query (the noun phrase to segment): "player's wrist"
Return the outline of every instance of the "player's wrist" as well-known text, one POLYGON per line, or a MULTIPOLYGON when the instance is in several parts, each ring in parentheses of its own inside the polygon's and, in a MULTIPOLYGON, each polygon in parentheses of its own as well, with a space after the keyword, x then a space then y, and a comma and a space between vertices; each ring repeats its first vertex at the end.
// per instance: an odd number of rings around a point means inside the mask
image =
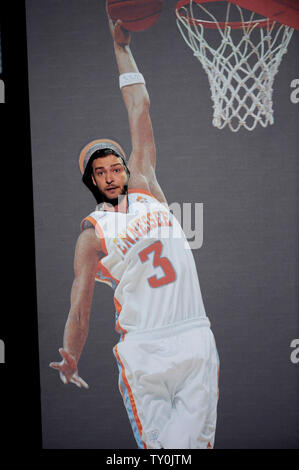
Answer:
POLYGON ((114 48, 116 53, 129 53, 130 49, 130 42, 126 41, 118 41, 114 39, 114 48))
POLYGON ((120 88, 124 88, 123 87, 135 84, 145 84, 145 80, 143 76, 140 72, 127 72, 119 75, 119 84, 120 88))
POLYGON ((126 49, 128 47, 130 47, 125 43, 117 42, 114 38, 114 47, 116 50, 120 50, 122 51, 126 49))

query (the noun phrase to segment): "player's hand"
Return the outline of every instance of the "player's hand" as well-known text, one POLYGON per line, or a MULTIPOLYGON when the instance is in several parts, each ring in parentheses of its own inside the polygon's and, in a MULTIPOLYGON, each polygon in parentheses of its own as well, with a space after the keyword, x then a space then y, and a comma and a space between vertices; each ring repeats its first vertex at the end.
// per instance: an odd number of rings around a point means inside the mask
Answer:
POLYGON ((84 388, 88 389, 89 387, 87 383, 78 375, 77 363, 73 356, 68 353, 67 351, 60 347, 59 352, 62 357, 63 358, 61 362, 51 362, 49 365, 50 367, 59 371, 60 378, 64 384, 72 383, 80 388, 84 388))
POLYGON ((122 27, 122 20, 119 19, 115 22, 114 23, 108 14, 108 18, 110 30, 113 38, 115 42, 116 43, 121 46, 125 46, 130 44, 131 36, 130 32, 126 30, 122 27))

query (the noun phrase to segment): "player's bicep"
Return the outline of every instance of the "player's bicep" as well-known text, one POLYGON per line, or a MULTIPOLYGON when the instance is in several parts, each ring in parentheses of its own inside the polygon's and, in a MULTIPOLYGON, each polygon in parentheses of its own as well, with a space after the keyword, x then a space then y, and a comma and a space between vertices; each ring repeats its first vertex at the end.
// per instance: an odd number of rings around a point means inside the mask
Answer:
POLYGON ((128 107, 128 111, 130 128, 132 145, 132 151, 128 162, 128 166, 131 174, 129 184, 129 188, 133 188, 142 189, 150 192, 161 202, 167 204, 166 199, 160 186, 157 181, 155 172, 156 162, 156 149, 152 125, 149 110, 149 100, 145 97, 144 100, 140 100, 139 104, 128 107))
POLYGON ((132 146, 132 150, 129 162, 130 171, 134 172, 137 171, 147 176, 148 169, 155 169, 156 159, 156 151, 153 130, 149 110, 149 105, 145 103, 136 106, 132 106, 132 109, 128 111, 132 146))

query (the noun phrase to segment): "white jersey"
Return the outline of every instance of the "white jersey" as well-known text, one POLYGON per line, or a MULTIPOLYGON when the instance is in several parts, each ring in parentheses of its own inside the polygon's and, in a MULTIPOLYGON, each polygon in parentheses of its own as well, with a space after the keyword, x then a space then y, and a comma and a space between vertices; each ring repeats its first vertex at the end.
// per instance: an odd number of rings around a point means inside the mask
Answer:
POLYGON ((154 196, 144 190, 128 190, 128 213, 96 210, 82 221, 82 230, 93 226, 101 240, 102 251, 104 255, 99 261, 96 280, 109 284, 114 290, 114 299, 116 310, 116 331, 122 335, 122 340, 127 333, 138 332, 159 328, 180 322, 206 316, 193 255, 185 236, 179 223, 165 205, 160 203, 154 196))

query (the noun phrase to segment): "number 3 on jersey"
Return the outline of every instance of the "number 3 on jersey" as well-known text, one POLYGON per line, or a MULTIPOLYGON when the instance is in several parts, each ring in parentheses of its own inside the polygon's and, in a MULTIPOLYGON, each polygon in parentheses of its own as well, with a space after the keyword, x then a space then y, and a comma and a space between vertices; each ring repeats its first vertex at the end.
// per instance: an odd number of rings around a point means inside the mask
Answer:
POLYGON ((176 278, 176 274, 174 269, 171 263, 167 257, 161 257, 162 250, 163 246, 159 240, 144 248, 139 254, 140 259, 142 263, 143 263, 149 260, 148 255, 152 252, 154 252, 153 263, 153 267, 161 267, 164 273, 164 277, 157 278, 155 275, 150 277, 147 279, 149 284, 152 288, 156 288, 174 282, 176 278))

